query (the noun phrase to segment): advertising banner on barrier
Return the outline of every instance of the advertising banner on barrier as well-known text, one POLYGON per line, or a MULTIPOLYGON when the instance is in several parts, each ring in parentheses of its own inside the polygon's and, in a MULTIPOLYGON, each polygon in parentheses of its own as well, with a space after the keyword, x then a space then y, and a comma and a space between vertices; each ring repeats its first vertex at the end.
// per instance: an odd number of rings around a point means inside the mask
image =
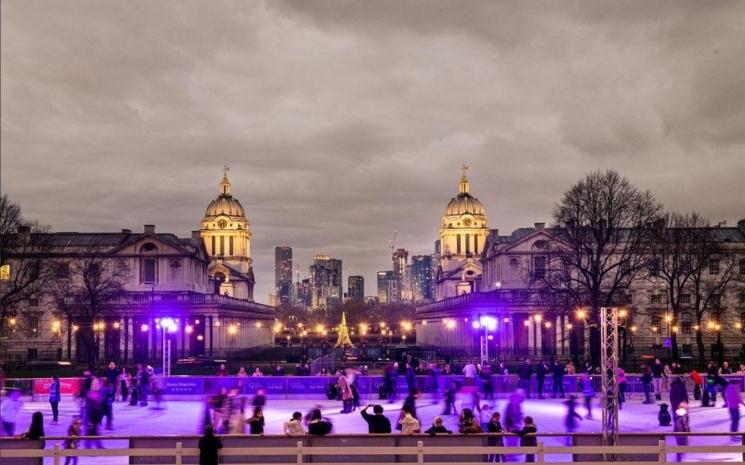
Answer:
MULTIPOLYGON (((61 395, 77 395, 80 391, 82 378, 60 378, 60 387, 61 395)), ((52 381, 51 378, 44 378, 42 379, 34 379, 33 388, 33 395, 49 395, 49 387, 52 381)))
POLYGON ((200 396, 204 394, 204 379, 199 377, 169 377, 166 381, 164 391, 164 395, 179 395, 200 396))

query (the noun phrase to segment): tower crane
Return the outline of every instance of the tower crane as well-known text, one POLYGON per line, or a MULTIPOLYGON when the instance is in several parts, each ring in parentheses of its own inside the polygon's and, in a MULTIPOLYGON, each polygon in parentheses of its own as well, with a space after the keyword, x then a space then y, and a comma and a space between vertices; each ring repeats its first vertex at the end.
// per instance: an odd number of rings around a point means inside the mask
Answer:
POLYGON ((388 241, 388 245, 392 252, 395 251, 395 243, 397 235, 397 230, 394 230, 394 233, 392 239, 388 241))

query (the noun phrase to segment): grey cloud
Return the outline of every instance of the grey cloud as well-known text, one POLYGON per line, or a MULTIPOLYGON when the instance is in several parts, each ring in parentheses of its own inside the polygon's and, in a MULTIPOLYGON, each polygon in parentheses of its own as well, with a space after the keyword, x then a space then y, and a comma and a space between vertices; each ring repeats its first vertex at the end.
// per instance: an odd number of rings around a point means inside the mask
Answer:
POLYGON ((745 93, 742 89, 745 4, 738 2, 453 1, 427 0, 359 2, 313 1, 173 1, 151 2, 9 0, 0 4, 2 42, 0 145, 2 190, 21 202, 27 214, 60 230, 114 230, 156 222, 158 229, 184 235, 198 227, 206 205, 216 195, 222 164, 230 164, 234 194, 241 200, 252 223, 258 297, 264 301, 272 286, 273 246, 291 244, 305 274, 313 251, 344 258, 344 272, 365 274, 368 294, 374 293, 374 271, 391 267, 386 242, 397 228, 399 244, 415 253, 430 253, 446 202, 456 193, 461 163, 471 165, 472 192, 485 203, 491 226, 506 232, 539 221, 549 221, 554 202, 587 170, 615 167, 674 209, 698 209, 713 220, 742 218, 744 162, 745 93))

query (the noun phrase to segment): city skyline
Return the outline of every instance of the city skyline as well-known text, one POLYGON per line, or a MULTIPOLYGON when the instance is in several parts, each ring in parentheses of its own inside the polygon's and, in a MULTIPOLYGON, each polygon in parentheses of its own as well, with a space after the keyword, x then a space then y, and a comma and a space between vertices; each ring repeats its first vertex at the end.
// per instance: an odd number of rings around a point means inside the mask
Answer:
POLYGON ((289 244, 304 276, 316 253, 343 259, 345 276, 362 275, 372 290, 377 271, 392 269, 388 242, 397 229, 397 245, 413 255, 432 253, 445 205, 457 193, 460 164, 469 164, 472 192, 485 206, 490 226, 505 233, 538 222, 552 223, 552 210, 562 193, 589 171, 612 167, 674 211, 698 210, 714 224, 725 219, 732 225, 742 216, 744 161, 745 94, 739 85, 743 73, 742 4, 694 3, 627 8, 591 2, 572 7, 523 2, 511 9, 491 2, 475 3, 461 17, 444 8, 409 2, 374 8, 361 4, 342 13, 322 3, 216 4, 209 16, 189 5, 162 2, 126 12, 112 2, 56 4, 32 1, 2 3, 2 191, 21 204, 26 215, 59 231, 139 231, 144 223, 186 238, 198 225, 217 189, 222 165, 229 164, 234 195, 242 202, 251 225, 256 300, 264 303, 274 287, 274 246, 289 244))

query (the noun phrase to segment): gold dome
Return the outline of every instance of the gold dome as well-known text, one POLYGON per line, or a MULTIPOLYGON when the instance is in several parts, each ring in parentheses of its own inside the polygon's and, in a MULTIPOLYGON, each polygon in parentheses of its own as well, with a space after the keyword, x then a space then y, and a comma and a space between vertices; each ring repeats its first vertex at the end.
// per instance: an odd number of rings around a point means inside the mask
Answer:
POLYGON ((238 200, 233 197, 230 192, 230 183, 227 177, 227 166, 225 169, 224 175, 220 183, 220 195, 209 204, 206 211, 205 217, 214 217, 222 215, 233 217, 240 217, 245 218, 245 213, 244 209, 238 200))
POLYGON ((457 216, 467 214, 485 216, 485 210, 483 204, 469 193, 469 182, 465 173, 468 168, 465 164, 463 167, 463 174, 459 184, 459 188, 460 192, 457 196, 452 198, 448 204, 445 212, 445 216, 457 216))

